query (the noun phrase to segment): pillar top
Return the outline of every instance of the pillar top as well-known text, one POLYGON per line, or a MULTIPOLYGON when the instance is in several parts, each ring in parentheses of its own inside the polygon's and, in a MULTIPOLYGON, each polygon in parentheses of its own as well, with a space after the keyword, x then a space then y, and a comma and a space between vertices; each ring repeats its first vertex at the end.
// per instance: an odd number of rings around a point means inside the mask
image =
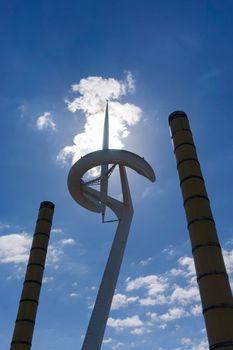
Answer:
POLYGON ((54 203, 53 203, 49 201, 43 201, 42 203, 41 201, 40 208, 45 208, 43 207, 54 209, 55 207, 54 203))
POLYGON ((168 121, 169 119, 169 123, 170 125, 171 121, 177 118, 182 117, 188 120, 188 118, 185 112, 181 111, 176 111, 172 112, 169 116, 168 121))

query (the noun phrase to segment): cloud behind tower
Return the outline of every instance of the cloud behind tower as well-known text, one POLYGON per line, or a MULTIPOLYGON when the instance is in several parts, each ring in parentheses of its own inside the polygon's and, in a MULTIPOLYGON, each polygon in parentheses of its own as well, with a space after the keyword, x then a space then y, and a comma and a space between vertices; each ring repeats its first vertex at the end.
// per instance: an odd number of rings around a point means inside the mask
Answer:
POLYGON ((91 76, 80 80, 78 84, 72 85, 72 92, 80 94, 71 101, 66 100, 68 110, 73 113, 80 111, 85 115, 84 131, 75 135, 73 139, 73 144, 67 145, 61 149, 56 159, 63 163, 67 163, 68 159, 72 158, 72 164, 82 156, 92 151, 100 149, 102 145, 104 114, 106 100, 110 101, 109 107, 110 121, 110 148, 116 148, 121 149, 124 145, 123 141, 130 133, 129 128, 139 122, 143 111, 137 106, 133 104, 120 102, 122 97, 135 91, 135 82, 132 75, 129 71, 123 81, 112 78, 105 78, 98 76, 91 76))

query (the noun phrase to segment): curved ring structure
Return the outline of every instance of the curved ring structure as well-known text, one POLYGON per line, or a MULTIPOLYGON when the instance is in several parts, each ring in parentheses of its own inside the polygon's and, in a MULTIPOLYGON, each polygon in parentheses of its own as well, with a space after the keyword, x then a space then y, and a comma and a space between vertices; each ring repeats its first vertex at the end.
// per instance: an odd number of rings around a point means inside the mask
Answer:
POLYGON ((94 167, 106 164, 117 164, 121 166, 125 166, 130 168, 134 170, 141 175, 147 178, 154 183, 155 179, 155 175, 153 170, 151 166, 144 159, 133 153, 128 151, 115 149, 107 149, 93 152, 86 155, 79 160, 74 164, 70 170, 68 177, 68 188, 71 195, 75 201, 85 208, 92 211, 97 212, 101 212, 97 202, 83 191, 82 180, 83 175, 89 170, 94 167))

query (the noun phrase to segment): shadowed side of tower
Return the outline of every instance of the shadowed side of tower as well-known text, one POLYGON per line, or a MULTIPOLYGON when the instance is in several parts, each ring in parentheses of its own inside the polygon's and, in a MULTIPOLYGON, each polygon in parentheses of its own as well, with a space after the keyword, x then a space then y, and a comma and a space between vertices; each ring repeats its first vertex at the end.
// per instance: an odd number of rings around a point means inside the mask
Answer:
POLYGON ((178 111, 173 113, 169 117, 169 121, 177 164, 184 204, 190 237, 198 284, 202 303, 203 311, 208 337, 210 350, 218 349, 219 350, 233 349, 233 303, 232 294, 222 254, 210 205, 203 178, 187 116, 184 112, 178 111))
POLYGON ((11 345, 11 350, 30 350, 33 334, 37 310, 38 306, 41 287, 48 245, 52 223, 54 208, 54 204, 50 202, 46 201, 41 203, 40 207, 31 249, 21 296, 11 345))

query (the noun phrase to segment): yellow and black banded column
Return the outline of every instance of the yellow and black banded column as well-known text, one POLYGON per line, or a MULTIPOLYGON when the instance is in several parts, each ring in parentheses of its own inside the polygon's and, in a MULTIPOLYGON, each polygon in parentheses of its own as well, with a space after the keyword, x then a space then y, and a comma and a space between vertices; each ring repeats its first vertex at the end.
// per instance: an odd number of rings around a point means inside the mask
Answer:
POLYGON ((41 287, 48 245, 52 223, 54 208, 54 203, 46 201, 41 203, 32 244, 22 292, 16 321, 10 350, 30 350, 33 334, 41 287))
POLYGON ((184 112, 176 111, 169 116, 169 121, 177 164, 180 181, 181 190, 183 195, 184 205, 192 247, 192 251, 197 275, 197 279, 202 303, 203 311, 208 337, 210 350, 233 350, 233 303, 232 294, 221 250, 211 209, 199 163, 187 116, 184 112))

